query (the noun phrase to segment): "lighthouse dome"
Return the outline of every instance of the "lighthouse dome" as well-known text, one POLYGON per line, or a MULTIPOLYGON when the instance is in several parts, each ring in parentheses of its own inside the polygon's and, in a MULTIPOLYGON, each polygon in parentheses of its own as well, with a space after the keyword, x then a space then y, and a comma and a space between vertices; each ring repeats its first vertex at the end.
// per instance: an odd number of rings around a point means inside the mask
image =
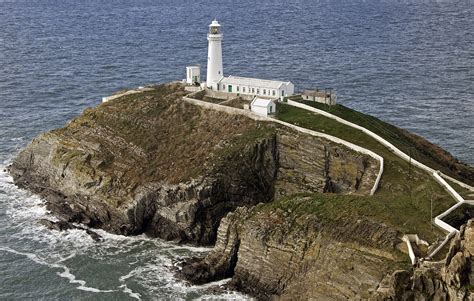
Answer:
POLYGON ((218 21, 217 20, 213 20, 209 26, 212 26, 215 27, 213 26, 220 27, 220 25, 218 21))

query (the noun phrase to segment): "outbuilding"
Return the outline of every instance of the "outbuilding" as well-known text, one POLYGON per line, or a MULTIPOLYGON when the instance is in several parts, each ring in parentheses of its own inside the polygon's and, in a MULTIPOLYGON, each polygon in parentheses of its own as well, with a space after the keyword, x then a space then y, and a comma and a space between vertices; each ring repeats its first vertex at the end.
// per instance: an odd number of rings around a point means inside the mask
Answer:
POLYGON ((186 69, 186 84, 191 85, 198 85, 201 83, 200 72, 200 66, 196 65, 194 66, 187 66, 186 69))
POLYGON ((255 97, 251 103, 250 107, 251 111, 259 115, 265 116, 272 115, 276 113, 276 104, 274 100, 267 98, 263 98, 255 97))
POLYGON ((331 89, 327 90, 321 90, 317 89, 315 90, 305 90, 301 95, 304 100, 306 100, 313 101, 330 105, 335 105, 337 97, 335 92, 331 89))
POLYGON ((293 95, 294 93, 294 84, 289 81, 281 81, 260 79, 235 76, 229 76, 227 77, 223 77, 217 84, 217 90, 220 91, 230 93, 236 93, 240 95, 250 95, 267 97, 274 98, 281 98, 293 95))

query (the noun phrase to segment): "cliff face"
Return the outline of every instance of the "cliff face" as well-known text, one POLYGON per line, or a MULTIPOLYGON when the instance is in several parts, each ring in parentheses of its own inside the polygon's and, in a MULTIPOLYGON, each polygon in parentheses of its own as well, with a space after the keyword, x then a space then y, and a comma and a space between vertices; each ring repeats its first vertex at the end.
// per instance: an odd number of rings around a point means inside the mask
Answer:
MULTIPOLYGON (((240 208, 229 214, 222 220, 214 250, 204 258, 191 258, 182 262, 179 274, 194 283, 202 283, 228 277, 233 277, 229 286, 255 296, 261 300, 277 299, 288 300, 472 300, 474 273, 472 268, 474 251, 474 220, 469 221, 453 239, 445 259, 438 262, 424 262, 413 268, 406 261, 406 256, 398 251, 400 233, 384 225, 365 219, 353 220, 349 219, 329 221, 314 214, 302 215, 268 205, 259 205, 252 209, 240 208)), ((295 200, 305 206, 305 199, 295 200)))
POLYGON ((276 187, 276 197, 301 193, 327 192, 338 193, 356 193, 368 195, 374 184, 374 180, 377 176, 377 162, 370 157, 358 154, 353 151, 321 139, 292 132, 280 132, 278 136, 279 164, 276 187))
MULTIPOLYGON (((383 276, 395 266, 403 264, 400 260, 404 257, 395 248, 400 242, 399 233, 382 224, 377 224, 366 219, 354 220, 349 219, 329 221, 312 214, 300 214, 267 205, 261 205, 252 209, 240 208, 226 216, 221 223, 215 248, 207 257, 190 259, 182 263, 181 275, 193 282, 200 283, 232 276, 231 286, 264 300, 275 298, 298 300, 328 300, 367 299, 374 292, 383 276)), ((305 207, 305 198, 295 200, 305 207)))
POLYGON ((50 210, 64 221, 81 223, 116 233, 128 235, 143 233, 166 239, 209 244, 214 243, 221 218, 237 207, 272 201, 276 197, 297 192, 334 192, 367 194, 372 186, 377 172, 377 162, 370 158, 324 140, 298 134, 270 124, 253 121, 245 117, 228 115, 199 108, 181 101, 181 97, 186 94, 182 85, 169 83, 151 91, 126 96, 87 110, 63 128, 43 134, 36 138, 15 158, 10 170, 16 184, 41 194, 47 201, 50 210))

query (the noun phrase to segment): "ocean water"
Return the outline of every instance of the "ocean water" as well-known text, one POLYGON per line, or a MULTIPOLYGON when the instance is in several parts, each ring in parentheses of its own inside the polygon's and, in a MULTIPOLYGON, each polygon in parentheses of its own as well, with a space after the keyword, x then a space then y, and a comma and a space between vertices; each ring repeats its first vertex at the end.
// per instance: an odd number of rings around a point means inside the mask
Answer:
POLYGON ((440 145, 462 160, 474 164, 474 1, 333 0, 329 1, 303 0, 221 1, 212 4, 205 1, 89 0, 0 0, 0 300, 23 299, 93 300, 174 299, 241 299, 246 297, 232 291, 214 295, 207 291, 208 286, 190 286, 174 277, 171 271, 173 261, 182 257, 209 252, 206 248, 182 246, 143 236, 125 237, 103 233, 106 241, 96 244, 81 230, 62 232, 49 231, 36 224, 39 218, 54 218, 46 210, 41 199, 14 186, 11 179, 3 170, 17 152, 39 133, 62 126, 85 109, 99 104, 100 98, 120 89, 185 78, 185 65, 200 64, 205 67, 207 52, 206 28, 214 17, 222 23, 224 36, 223 53, 225 74, 294 81, 297 89, 316 87, 331 87, 336 89, 341 103, 419 134, 440 145))

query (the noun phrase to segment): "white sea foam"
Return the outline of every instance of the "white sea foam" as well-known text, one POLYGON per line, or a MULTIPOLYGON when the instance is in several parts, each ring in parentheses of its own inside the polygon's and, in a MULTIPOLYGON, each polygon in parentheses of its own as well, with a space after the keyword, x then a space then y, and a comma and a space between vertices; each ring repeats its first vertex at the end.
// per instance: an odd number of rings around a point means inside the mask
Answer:
POLYGON ((123 292, 127 294, 131 297, 138 300, 141 300, 141 295, 138 293, 133 292, 132 290, 128 288, 126 284, 122 284, 124 285, 120 285, 119 288, 122 288, 123 292))
POLYGON ((33 261, 41 265, 42 265, 57 269, 63 269, 63 272, 57 272, 56 274, 61 277, 68 279, 70 284, 78 284, 77 289, 91 292, 102 293, 107 293, 117 291, 115 290, 103 290, 88 286, 86 286, 86 281, 78 279, 71 273, 69 268, 63 264, 55 263, 49 263, 45 260, 41 258, 37 255, 33 253, 23 252, 17 251, 13 249, 6 247, 0 247, 0 251, 4 251, 18 255, 24 256, 33 261))
POLYGON ((78 288, 77 289, 91 292, 100 293, 108 293, 116 291, 117 290, 103 290, 87 286, 86 285, 86 281, 76 279, 75 275, 71 274, 69 268, 63 265, 57 264, 53 264, 50 266, 57 268, 63 268, 64 270, 63 272, 59 272, 56 274, 60 276, 60 277, 67 278, 71 284, 79 284, 78 288))

